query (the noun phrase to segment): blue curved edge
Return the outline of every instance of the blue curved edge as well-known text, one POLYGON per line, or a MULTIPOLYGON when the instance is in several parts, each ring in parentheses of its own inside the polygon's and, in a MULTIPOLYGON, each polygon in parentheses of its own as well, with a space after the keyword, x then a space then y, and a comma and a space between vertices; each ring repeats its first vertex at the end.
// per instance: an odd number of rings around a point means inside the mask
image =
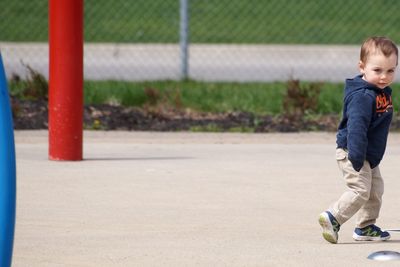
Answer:
POLYGON ((3 61, 0 52, 0 267, 7 267, 11 266, 13 250, 16 210, 16 170, 15 149, 13 125, 11 107, 3 61))

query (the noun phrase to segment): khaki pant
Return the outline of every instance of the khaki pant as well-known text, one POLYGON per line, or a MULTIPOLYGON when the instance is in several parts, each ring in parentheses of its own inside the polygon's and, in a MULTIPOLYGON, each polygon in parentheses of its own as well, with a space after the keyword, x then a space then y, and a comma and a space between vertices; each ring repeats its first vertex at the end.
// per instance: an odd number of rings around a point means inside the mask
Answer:
POLYGON ((342 195, 337 202, 332 204, 329 210, 339 223, 341 225, 351 218, 354 214, 358 213, 356 221, 356 227, 362 228, 375 223, 380 211, 384 189, 384 183, 378 166, 373 169, 372 170, 368 161, 364 161, 364 164, 360 172, 355 171, 351 163, 348 159, 348 153, 342 149, 336 149, 336 157, 339 168, 342 170, 347 189, 342 195))

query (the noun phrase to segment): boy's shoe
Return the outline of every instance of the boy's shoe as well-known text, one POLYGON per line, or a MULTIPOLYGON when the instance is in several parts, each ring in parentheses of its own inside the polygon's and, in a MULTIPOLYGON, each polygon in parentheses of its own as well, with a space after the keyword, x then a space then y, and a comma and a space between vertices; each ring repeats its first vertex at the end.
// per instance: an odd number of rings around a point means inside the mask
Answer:
POLYGON ((378 227, 376 225, 372 224, 363 228, 355 228, 355 230, 353 234, 353 239, 357 241, 382 241, 390 239, 390 235, 387 231, 383 231, 378 227))
POLYGON ((322 234, 325 240, 326 240, 331 243, 337 243, 338 239, 338 232, 340 229, 340 225, 335 218, 329 211, 325 211, 319 215, 319 223, 323 229, 323 233, 322 234))

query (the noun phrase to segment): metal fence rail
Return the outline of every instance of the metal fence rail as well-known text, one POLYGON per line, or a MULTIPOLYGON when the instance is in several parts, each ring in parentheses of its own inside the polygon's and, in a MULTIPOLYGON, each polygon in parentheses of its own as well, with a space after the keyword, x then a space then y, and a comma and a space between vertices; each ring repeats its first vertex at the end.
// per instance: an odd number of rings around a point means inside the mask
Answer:
MULTIPOLYGON (((232 0, 213 1, 209 0, 143 0, 127 1, 85 0, 85 79, 144 80, 180 79, 185 78, 215 81, 273 81, 294 78, 305 80, 340 81, 357 73, 358 50, 361 42, 370 35, 385 35, 400 43, 400 33, 395 26, 400 16, 397 11, 400 6, 400 1, 390 0, 356 0, 352 1, 336 0, 258 0, 254 1, 232 0)), ((8 77, 17 74, 21 76, 27 75, 23 62, 48 77, 47 14, 47 0, 24 0, 8 2, 4 0, 0 0, 0 15, 3 19, 0 25, 0 45, 8 77)))

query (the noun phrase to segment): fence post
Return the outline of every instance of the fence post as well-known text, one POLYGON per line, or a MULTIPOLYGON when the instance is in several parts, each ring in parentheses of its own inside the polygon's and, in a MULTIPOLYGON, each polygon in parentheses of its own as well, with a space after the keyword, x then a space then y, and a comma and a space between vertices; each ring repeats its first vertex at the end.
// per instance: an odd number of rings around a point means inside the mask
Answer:
POLYGON ((13 130, 12 115, 6 78, 2 58, 0 52, 0 266, 8 267, 11 266, 13 249, 16 205, 16 173, 15 150, 14 137, 13 130))
POLYGON ((188 77, 188 71, 189 66, 188 64, 189 56, 188 51, 189 29, 189 0, 180 0, 180 48, 181 70, 181 79, 187 79, 188 77))
POLYGON ((53 0, 49 0, 49 91, 49 160, 82 160, 83 121, 83 0, 71 0, 65 1, 53 0))

